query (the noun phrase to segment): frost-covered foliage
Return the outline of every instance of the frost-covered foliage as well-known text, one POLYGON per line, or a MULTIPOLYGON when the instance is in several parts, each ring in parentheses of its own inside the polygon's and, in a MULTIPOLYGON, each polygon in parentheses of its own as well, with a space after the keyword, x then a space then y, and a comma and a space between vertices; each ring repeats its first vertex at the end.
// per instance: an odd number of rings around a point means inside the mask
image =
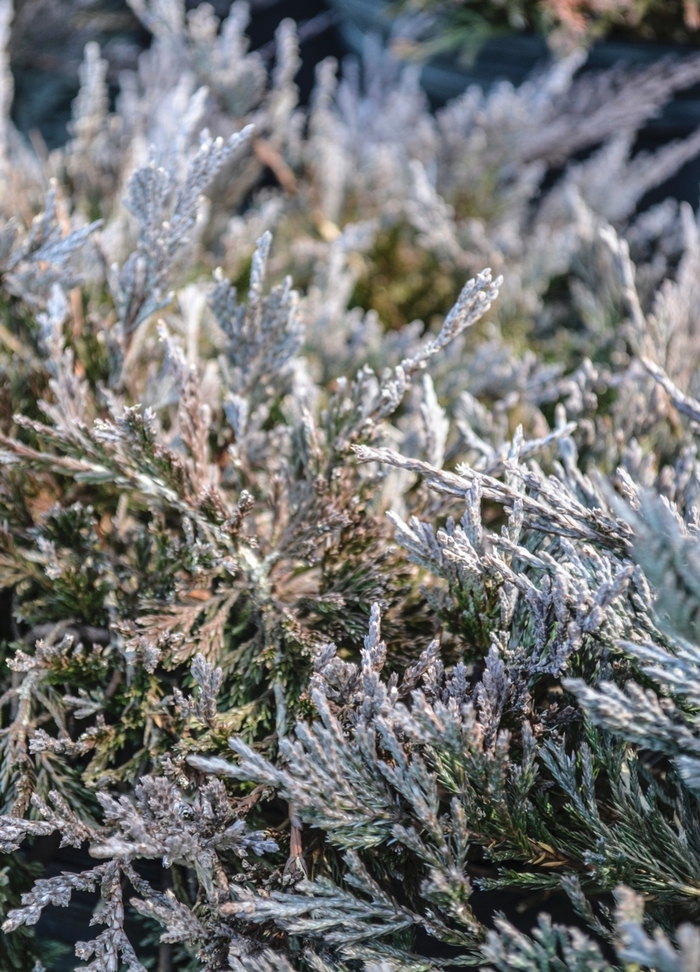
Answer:
POLYGON ((39 164, 3 115, 0 262, 0 585, 5 593, 0 694, 0 898, 4 913, 3 970, 32 966, 30 929, 49 905, 70 906, 73 892, 101 893, 94 937, 76 948, 92 972, 145 969, 149 953, 125 931, 129 907, 160 935, 162 968, 263 972, 427 969, 441 964, 545 972, 608 970, 628 966, 686 972, 697 967, 700 824, 698 463, 700 230, 693 212, 670 201, 637 216, 639 198, 699 149, 697 136, 650 156, 630 156, 634 130, 676 89, 700 78, 700 60, 658 65, 638 75, 577 76, 574 58, 518 89, 473 90, 432 117, 414 81, 375 51, 336 84, 334 64, 323 64, 309 113, 296 107, 294 28, 283 23, 272 78, 244 41, 245 8, 238 3, 221 29, 206 6, 186 14, 175 0, 134 4, 155 39, 110 115, 100 51, 88 46, 70 143, 39 164), (58 833, 64 845, 91 848, 94 868, 39 879, 20 896, 23 843, 58 833), (528 935, 478 902, 496 889, 533 903, 528 935), (578 922, 563 928, 545 915, 563 899, 578 922), (146 880, 142 861, 163 862, 163 882, 146 880), (567 161, 597 144, 587 161, 567 161))

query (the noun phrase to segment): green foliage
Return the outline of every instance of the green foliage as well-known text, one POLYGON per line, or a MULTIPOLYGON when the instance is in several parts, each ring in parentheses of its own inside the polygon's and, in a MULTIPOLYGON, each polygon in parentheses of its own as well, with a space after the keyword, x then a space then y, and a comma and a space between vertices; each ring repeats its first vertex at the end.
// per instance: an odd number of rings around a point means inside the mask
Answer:
POLYGON ((91 972, 138 972, 154 959, 126 934, 129 909, 160 930, 159 962, 204 972, 426 970, 442 965, 590 972, 637 966, 688 972, 697 953, 700 842, 697 617, 700 604, 697 321, 700 231, 692 212, 668 202, 641 216, 634 211, 640 197, 698 150, 696 137, 649 157, 631 155, 633 137, 618 133, 620 116, 634 129, 675 90, 700 76, 696 61, 576 82, 576 57, 517 90, 471 91, 433 117, 411 78, 376 51, 363 76, 335 83, 333 64, 322 64, 312 108, 297 109, 293 78, 299 64, 291 25, 281 25, 272 82, 257 55, 247 53, 240 6, 221 28, 208 7, 188 13, 174 1, 135 5, 155 39, 111 116, 99 51, 88 48, 70 143, 51 157, 52 186, 6 120, 1 155, 0 294, 0 581, 6 606, 0 679, 0 848, 17 856, 23 841, 58 833, 64 846, 89 847, 95 867, 25 882, 22 869, 5 871, 4 932, 22 963, 39 953, 26 933, 49 905, 71 907, 73 892, 100 893, 94 938, 75 947, 91 972), (476 905, 496 890, 573 907, 581 927, 563 927, 543 915, 530 936, 476 905), (266 165, 280 184, 258 189, 266 165), (598 144, 586 162, 569 161, 578 150, 598 144), (30 226, 16 210, 40 214, 30 226))
POLYGON ((465 62, 473 59, 488 38, 503 33, 520 32, 545 34, 554 51, 566 52, 581 44, 589 45, 612 34, 616 38, 673 43, 697 44, 700 12, 695 1, 667 3, 662 0, 616 0, 603 4, 589 0, 469 0, 399 0, 396 9, 406 12, 419 11, 433 16, 428 37, 421 44, 399 43, 401 53, 428 55, 457 48, 465 62))

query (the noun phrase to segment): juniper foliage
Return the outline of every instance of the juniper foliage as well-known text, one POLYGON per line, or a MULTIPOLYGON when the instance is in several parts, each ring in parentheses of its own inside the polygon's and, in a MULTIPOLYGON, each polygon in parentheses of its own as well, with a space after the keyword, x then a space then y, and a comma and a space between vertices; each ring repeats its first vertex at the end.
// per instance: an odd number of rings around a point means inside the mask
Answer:
POLYGON ((405 14, 395 29, 403 46, 413 53, 429 54, 457 48, 463 59, 473 58, 483 43, 492 35, 504 32, 535 31, 546 36, 552 50, 561 53, 581 45, 588 45, 611 34, 644 41, 652 40, 691 44, 697 43, 697 32, 700 22, 696 0, 670 5, 654 0, 616 0, 603 4, 590 0, 547 0, 539 5, 528 0, 506 0, 500 3, 489 0, 402 0, 397 8, 405 14))
POLYGON ((282 24, 271 80, 258 56, 247 53, 242 4, 219 26, 211 10, 164 0, 133 5, 155 37, 110 115, 100 51, 88 46, 70 143, 40 163, 3 119, 0 452, 0 580, 9 610, 2 653, 0 764, 3 927, 7 969, 32 966, 30 930, 47 906, 71 906, 73 892, 100 890, 96 937, 75 947, 92 972, 143 969, 148 958, 124 930, 127 908, 141 914, 182 968, 263 972, 427 969, 447 965, 530 970, 694 969, 697 965, 700 828, 698 462, 698 296, 700 229, 692 211, 669 201, 637 216, 641 195, 698 150, 697 136, 649 156, 630 156, 633 129, 700 71, 697 58, 632 75, 576 76, 576 56, 516 90, 470 91, 433 118, 414 81, 374 49, 337 84, 332 63, 322 64, 311 110, 298 109, 293 81, 298 61, 292 24, 282 24), (89 847, 96 866, 15 887, 23 844, 58 833, 64 846, 89 847), (498 914, 485 920, 478 896, 489 889, 514 893, 544 910, 528 935, 498 914), (564 897, 579 923, 560 927, 545 912, 564 897), (139 862, 162 861, 164 883, 153 887, 139 862), (592 144, 600 146, 585 162, 566 160, 592 144), (555 166, 564 172, 547 190, 544 175, 555 166), (384 304, 370 284, 389 280, 384 304))

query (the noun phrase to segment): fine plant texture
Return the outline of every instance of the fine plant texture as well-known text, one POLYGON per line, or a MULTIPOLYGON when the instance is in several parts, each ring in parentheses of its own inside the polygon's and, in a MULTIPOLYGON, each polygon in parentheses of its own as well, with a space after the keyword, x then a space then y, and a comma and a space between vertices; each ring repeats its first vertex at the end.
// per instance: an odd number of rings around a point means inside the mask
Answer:
POLYGON ((551 48, 560 54, 581 45, 586 45, 611 35, 644 40, 697 44, 700 25, 700 8, 696 0, 678 0, 671 2, 660 0, 418 0, 417 0, 399 0, 398 9, 415 15, 411 27, 414 35, 417 27, 431 37, 418 48, 428 53, 456 47, 461 49, 462 56, 472 56, 489 37, 502 32, 538 32, 545 35, 551 48))
MULTIPOLYGON (((370 45, 362 64, 321 64, 311 107, 298 107, 294 79, 299 63, 294 25, 281 23, 272 70, 245 42, 246 6, 238 2, 221 25, 206 4, 188 13, 177 0, 132 3, 153 40, 110 108, 104 59, 88 44, 68 144, 48 154, 29 150, 10 121, 11 84, 5 60, 0 66, 0 581, 3 608, 0 650, 0 970, 52 969, 50 948, 34 930, 44 911, 98 898, 87 939, 74 943, 78 967, 93 972, 169 972, 418 972, 443 966, 526 972, 700 972, 700 463, 700 225, 690 208, 670 200, 643 210, 642 197, 700 151, 698 134, 649 155, 632 153, 636 131, 675 92, 700 80, 697 56, 637 72, 578 75, 578 53, 521 86, 469 91, 432 116, 412 72, 370 45), (84 870, 45 874, 31 853, 53 839, 94 859, 84 870)), ((12 10, 0 0, 0 35, 7 40, 12 10)))

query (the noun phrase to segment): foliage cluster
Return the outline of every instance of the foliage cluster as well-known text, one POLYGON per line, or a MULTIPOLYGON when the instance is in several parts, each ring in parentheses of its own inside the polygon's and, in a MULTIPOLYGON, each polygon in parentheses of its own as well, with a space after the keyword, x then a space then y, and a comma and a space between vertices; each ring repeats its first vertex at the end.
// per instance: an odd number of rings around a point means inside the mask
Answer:
MULTIPOLYGON (((698 58, 627 74, 577 77, 578 54, 521 87, 468 92, 435 116, 428 112, 414 75, 371 47, 362 66, 323 63, 309 112, 298 108, 293 80, 299 64, 293 24, 281 24, 272 74, 246 45, 244 4, 221 25, 206 5, 186 13, 179 0, 134 0, 134 8, 155 38, 110 111, 101 52, 87 46, 69 144, 41 159, 29 151, 8 120, 11 83, 4 63, 0 88, 0 580, 6 607, 0 678, 0 899, 4 910, 2 971, 32 967, 35 944, 28 932, 49 905, 70 907, 73 893, 100 891, 99 931, 75 950, 90 972, 141 972, 148 958, 124 928, 128 908, 159 929, 161 968, 246 972, 420 971, 447 965, 533 972, 604 972, 632 968, 695 972, 700 954, 699 501, 700 226, 691 210, 670 200, 639 215, 639 199, 700 149, 698 135, 650 155, 632 155, 635 130, 675 91, 700 79, 698 58), (63 845, 90 849, 94 868, 39 878, 19 896, 24 846, 58 833, 63 845), (578 917, 572 928, 524 915, 528 934, 479 903, 507 890, 538 911, 567 899, 578 917), (147 861, 163 863, 160 886, 144 875, 147 861)), ((6 40, 12 10, 0 0, 0 40, 6 40)))
POLYGON ((560 55, 580 46, 588 46, 611 35, 637 40, 697 45, 700 25, 700 8, 696 0, 568 0, 400 0, 395 9, 405 14, 418 15, 418 19, 402 26, 402 33, 407 34, 401 48, 428 55, 458 47, 465 58, 473 57, 489 37, 506 32, 535 32, 545 35, 551 48, 560 55), (423 42, 416 45, 416 29, 423 42), (412 46, 407 42, 410 32, 414 35, 412 46))

